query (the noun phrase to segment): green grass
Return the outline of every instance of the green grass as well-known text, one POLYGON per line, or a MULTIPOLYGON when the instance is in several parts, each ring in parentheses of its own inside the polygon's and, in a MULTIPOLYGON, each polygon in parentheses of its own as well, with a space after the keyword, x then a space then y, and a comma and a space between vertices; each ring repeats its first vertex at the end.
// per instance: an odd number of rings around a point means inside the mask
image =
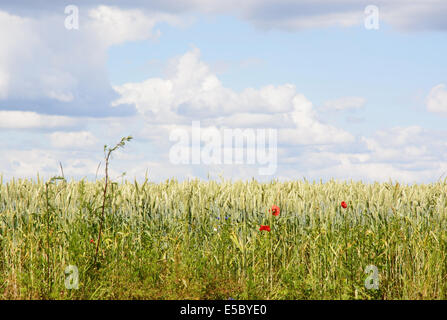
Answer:
POLYGON ((49 185, 40 179, 0 182, 0 297, 4 299, 227 299, 231 297, 235 299, 447 299, 447 209, 446 182, 418 185, 343 183, 312 183, 305 181, 260 183, 256 181, 242 182, 193 180, 184 182, 170 181, 158 183, 110 183, 105 205, 104 222, 97 263, 94 262, 103 201, 104 181, 55 181, 49 185), (380 277, 379 290, 365 289, 365 268, 369 265, 377 266, 380 277), (64 269, 69 265, 75 265, 79 271, 79 289, 66 289, 64 269), (267 211, 273 205, 279 206, 282 212, 276 218, 267 211), (259 231, 260 224, 270 225, 271 232, 259 231), (341 200, 349 203, 346 210, 340 206, 341 200))

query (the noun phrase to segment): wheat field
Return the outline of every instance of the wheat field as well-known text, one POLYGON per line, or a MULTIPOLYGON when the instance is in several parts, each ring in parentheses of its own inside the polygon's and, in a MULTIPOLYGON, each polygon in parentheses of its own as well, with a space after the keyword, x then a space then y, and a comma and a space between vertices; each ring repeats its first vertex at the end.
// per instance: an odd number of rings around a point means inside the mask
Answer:
POLYGON ((0 181, 0 295, 2 299, 445 299, 447 295, 447 213, 446 180, 431 184, 401 185, 395 182, 370 184, 358 182, 317 182, 301 181, 260 183, 256 181, 237 181, 169 180, 162 183, 125 181, 109 183, 109 190, 103 202, 104 180, 88 181, 45 180, 39 178, 0 181), (367 288, 364 283, 369 275, 365 268, 372 265, 378 268, 378 289, 367 288), (96 260, 95 253, 103 203, 104 215, 102 237, 96 260), (77 286, 71 288, 73 273, 66 273, 68 266, 76 266, 77 286), (277 205, 281 212, 275 216, 268 210, 277 205), (260 230, 261 224, 269 226, 271 231, 260 230), (343 201, 347 204, 345 209, 339 204, 343 201))

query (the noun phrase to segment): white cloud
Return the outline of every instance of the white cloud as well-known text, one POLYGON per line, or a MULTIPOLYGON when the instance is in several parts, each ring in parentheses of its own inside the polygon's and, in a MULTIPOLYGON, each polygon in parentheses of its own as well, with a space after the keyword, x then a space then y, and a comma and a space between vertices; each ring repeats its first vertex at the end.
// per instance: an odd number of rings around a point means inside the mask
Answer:
MULTIPOLYGON (((114 172, 130 171, 138 177, 142 176, 146 168, 155 172, 157 180, 177 176, 205 176, 207 168, 182 167, 166 164, 169 130, 182 125, 190 126, 191 120, 202 120, 204 126, 252 128, 272 127, 278 129, 279 142, 284 145, 282 161, 291 167, 278 168, 278 175, 297 178, 306 175, 313 178, 328 177, 388 180, 393 178, 424 181, 438 177, 447 169, 447 156, 445 139, 418 127, 397 128, 381 131, 370 137, 354 138, 349 132, 321 121, 312 103, 291 84, 273 85, 236 91, 224 86, 217 76, 200 58, 199 50, 195 49, 172 61, 172 72, 165 78, 152 78, 140 83, 128 83, 115 88, 120 95, 114 104, 127 103, 135 104, 146 126, 142 132, 133 122, 123 119, 88 119, 90 127, 86 131, 66 132, 59 131, 35 136, 48 140, 40 144, 41 149, 19 150, 7 149, 6 155, 0 160, 0 169, 12 176, 33 176, 38 171, 51 174, 58 170, 58 162, 63 161, 65 173, 80 176, 94 174, 102 154, 85 148, 95 146, 98 140, 115 141, 116 135, 135 129, 137 138, 145 132, 147 140, 134 158, 117 154, 114 172), (77 154, 65 149, 72 147, 83 149, 77 154), (156 158, 147 161, 154 146, 156 158), (350 153, 348 149, 362 149, 350 153)), ((79 32, 71 32, 63 29, 63 15, 49 15, 42 18, 20 17, 0 10, 0 100, 23 98, 33 102, 44 97, 62 105, 66 103, 81 108, 85 97, 87 102, 96 103, 112 96, 106 70, 107 51, 109 47, 126 42, 157 38, 159 34, 154 28, 158 22, 179 23, 176 14, 165 14, 136 9, 101 6, 83 10, 79 32)), ((312 1, 263 1, 231 2, 193 1, 177 10, 182 11, 187 7, 215 13, 224 12, 235 13, 265 28, 302 29, 337 25, 348 26, 362 23, 364 8, 355 1, 334 1, 331 8, 326 9, 312 1)), ((388 4, 379 1, 381 16, 386 21, 405 28, 419 26, 431 28, 437 24, 435 18, 431 24, 430 19, 446 12, 440 1, 432 1, 433 10, 421 2, 409 4, 397 1, 388 4)), ((70 128, 80 126, 80 119, 20 111, 0 111, 0 129, 70 128)), ((432 89, 427 99, 427 109, 432 112, 447 113, 446 85, 440 84, 432 89)), ((366 100, 358 97, 346 97, 326 102, 325 107, 337 110, 357 109, 362 107, 366 100)), ((257 170, 246 166, 236 166, 225 171, 236 178, 256 175, 257 170)), ((438 20, 437 25, 445 29, 445 22, 438 20)), ((26 134, 19 132, 29 138, 34 137, 35 132, 26 134)), ((217 171, 222 168, 210 168, 217 171)))
POLYGON ((154 32, 155 25, 160 22, 167 22, 173 25, 180 25, 180 19, 172 14, 153 12, 145 12, 139 9, 130 9, 124 10, 117 7, 113 7, 102 5, 88 11, 88 16, 90 19, 87 23, 87 29, 93 32, 98 38, 106 47, 119 44, 130 41, 135 41, 158 37, 160 35, 159 31, 154 32))
POLYGON ((13 111, 0 111, 0 128, 7 129, 27 129, 48 128, 73 127, 79 125, 81 121, 68 117, 62 116, 44 115, 33 112, 13 111))
POLYGON ((419 126, 411 126, 409 127, 396 127, 385 130, 380 130, 375 133, 375 139, 381 144, 392 148, 396 147, 400 147, 409 144, 415 144, 424 145, 428 139, 427 134, 423 128, 419 126))
POLYGON ((80 10, 79 30, 67 30, 64 26, 65 15, 63 11, 57 14, 53 12, 37 17, 21 17, 0 10, 0 91, 0 104, 9 108, 8 101, 14 101, 23 110, 55 113, 60 114, 104 115, 111 112, 108 104, 117 97, 110 84, 106 68, 107 50, 111 46, 128 42, 155 38, 158 34, 154 29, 157 23, 164 22, 171 24, 180 23, 176 15, 153 12, 148 13, 138 9, 124 9, 102 6, 80 10))
POLYGON ((309 28, 362 26, 366 16, 363 10, 369 5, 378 6, 380 22, 385 22, 399 29, 408 30, 435 29, 447 30, 447 24, 445 17, 447 10, 447 3, 443 0, 417 0, 413 1, 401 0, 377 0, 373 3, 369 0, 329 0, 325 1, 297 0, 292 2, 288 0, 264 0, 246 1, 241 5, 226 9, 230 11, 236 11, 245 18, 264 28, 280 28, 290 30, 299 30, 309 28))
POLYGON ((376 161, 383 161, 399 163, 402 162, 409 162, 419 160, 428 155, 428 151, 426 146, 417 146, 405 145, 398 148, 394 148, 389 146, 385 146, 381 144, 376 140, 371 138, 363 138, 363 140, 366 144, 368 148, 371 152, 370 159, 374 159, 376 161))
MULTIPOLYGON (((309 28, 362 26, 365 16, 364 9, 369 5, 376 5, 379 9, 380 23, 384 22, 400 29, 409 30, 447 30, 447 22, 445 18, 447 11, 447 3, 443 0, 377 0, 373 2, 369 0, 278 0, 247 0, 243 1, 229 0, 225 1, 217 0, 153 0, 149 1, 137 0, 109 0, 108 4, 127 9, 134 8, 146 12, 163 12, 178 16, 190 13, 203 13, 207 15, 213 14, 218 15, 227 14, 237 16, 250 22, 263 29, 276 28, 291 30, 299 30, 309 28)), ((54 12, 54 5, 41 2, 31 4, 16 0, 4 0, 1 5, 11 11, 24 13, 35 12, 54 12)), ((94 0, 79 0, 75 2, 81 7, 87 9, 104 4, 104 1, 94 0)))
POLYGON ((38 174, 51 174, 51 168, 54 168, 52 172, 57 173, 58 162, 49 153, 42 150, 33 149, 31 150, 8 150, 8 152, 0 161, 1 166, 3 170, 7 168, 6 174, 6 178, 19 177, 26 177, 30 178, 34 177, 38 174))
POLYGON ((0 99, 4 99, 7 97, 9 84, 9 74, 6 72, 2 70, 0 70, 0 99))
POLYGON ((0 84, 1 98, 5 99, 9 97, 15 98, 19 96, 30 98, 35 98, 39 96, 56 96, 67 94, 72 81, 67 73, 61 74, 61 68, 56 68, 55 63, 50 62, 48 58, 54 57, 55 51, 51 52, 50 47, 54 47, 47 42, 56 40, 51 37, 43 37, 49 20, 44 19, 40 21, 34 19, 21 17, 12 15, 6 12, 0 11, 0 37, 2 40, 0 54, 0 84))
POLYGON ((275 18, 267 19, 257 18, 254 14, 256 24, 268 28, 277 28, 289 30, 298 30, 315 28, 336 27, 349 27, 362 24, 364 19, 363 10, 364 8, 359 7, 343 12, 324 12, 316 13, 313 15, 304 15, 298 14, 290 16, 284 13, 284 19, 279 19, 275 18))
POLYGON ((439 84, 431 89, 428 96, 426 100, 426 104, 428 111, 441 114, 447 115, 447 93, 446 86, 443 84, 439 84))
POLYGON ((167 79, 155 78, 148 79, 140 83, 128 83, 114 88, 122 96, 112 104, 117 105, 123 103, 134 104, 139 112, 147 117, 148 121, 152 124, 185 124, 193 120, 202 120, 204 125, 217 125, 229 127, 253 127, 276 128, 280 129, 279 136, 280 141, 296 144, 309 144, 342 143, 352 141, 353 137, 345 131, 323 123, 319 121, 312 104, 304 95, 297 93, 294 85, 288 84, 276 86, 272 85, 265 86, 259 89, 247 88, 238 93, 229 88, 225 87, 205 63, 200 60, 200 53, 199 49, 193 49, 171 63, 171 73, 167 79))
POLYGON ((86 131, 80 131, 78 132, 53 132, 50 136, 51 143, 53 147, 64 149, 83 148, 87 148, 96 145, 97 141, 96 137, 90 132, 86 131))
MULTIPOLYGON (((303 177, 317 180, 334 178, 343 180, 384 181, 395 178, 401 182, 425 182, 436 181, 447 169, 447 132, 437 132, 424 129, 418 126, 408 127, 398 127, 377 131, 374 135, 366 137, 358 137, 354 140, 342 136, 337 138, 337 134, 326 129, 326 135, 318 136, 319 130, 311 131, 302 130, 300 135, 298 129, 279 129, 278 168, 275 176, 259 176, 257 165, 174 165, 169 162, 168 153, 173 143, 168 140, 170 129, 177 128, 190 129, 190 125, 146 125, 143 132, 134 130, 141 125, 134 121, 144 124, 144 119, 136 117, 120 124, 120 119, 88 119, 85 131, 69 132, 56 131, 50 134, 23 131, 17 134, 27 140, 36 139, 36 143, 30 148, 20 144, 21 151, 14 148, 14 141, 8 148, 8 143, 3 142, 7 149, 0 161, 0 171, 8 179, 14 177, 35 177, 38 171, 41 176, 49 177, 59 173, 59 161, 62 163, 66 177, 95 177, 98 164, 102 159, 102 147, 96 142, 101 141, 111 145, 119 141, 119 137, 133 129, 135 140, 123 149, 116 153, 111 166, 111 176, 117 177, 123 172, 127 172, 127 178, 143 179, 147 169, 151 181, 160 181, 174 177, 181 180, 187 177, 198 177, 206 179, 208 172, 216 179, 221 172, 224 177, 235 179, 248 179, 252 177, 264 181, 274 178, 283 179, 299 179, 303 177), (147 133, 147 141, 143 137, 143 133, 147 133), (290 130, 288 137, 285 130, 290 130)), ((311 111, 311 105, 303 98, 297 104, 304 113, 311 111)), ((103 166, 99 171, 98 177, 103 177, 103 166)), ((289 119, 289 124, 294 124, 293 119, 289 119)))
POLYGON ((48 178, 61 173, 59 163, 62 163, 65 176, 68 178, 73 177, 95 176, 98 165, 100 159, 91 156, 87 157, 84 155, 71 152, 57 151, 53 150, 33 148, 29 150, 20 150, 10 149, 0 160, 0 168, 6 179, 16 178, 20 177, 25 178, 35 178, 38 174, 42 177, 48 178))
MULTIPOLYGON (((174 1, 160 0, 153 0, 146 8, 162 8, 168 12, 179 12, 196 11, 208 14, 231 14, 242 18, 253 23, 260 28, 277 28, 289 30, 299 30, 309 28, 362 26, 365 18, 364 10, 369 4, 379 7, 379 19, 397 28, 407 30, 419 30, 424 29, 447 30, 447 22, 445 18, 447 11, 447 3, 443 0, 415 0, 411 1, 405 0, 377 0, 373 2, 369 0, 322 0, 318 1, 312 0, 247 0, 243 1, 231 0, 224 1, 214 0, 178 0, 174 1)), ((135 6, 141 6, 143 2, 136 2, 135 6)))
POLYGON ((193 49, 177 59, 171 61, 171 74, 169 79, 152 78, 140 83, 129 83, 114 87, 116 91, 121 94, 121 98, 115 101, 112 105, 118 105, 124 103, 134 103, 140 113, 157 117, 157 121, 166 120, 172 121, 172 117, 177 118, 181 115, 191 115, 209 117, 232 114, 239 112, 278 113, 293 110, 292 100, 295 94, 295 87, 290 84, 279 86, 268 85, 258 90, 252 88, 248 88, 239 93, 223 86, 217 77, 204 62, 200 61, 200 53, 199 49, 193 49))
POLYGON ((363 107, 366 101, 364 98, 360 97, 342 97, 342 98, 331 100, 324 102, 323 107, 323 109, 340 111, 354 109, 359 109, 363 107))
POLYGON ((291 179, 304 176, 310 179, 327 179, 334 178, 344 180, 355 179, 369 182, 378 181, 398 180, 405 183, 437 181, 441 176, 447 172, 447 152, 446 145, 447 131, 441 132, 428 130, 418 126, 398 127, 385 130, 381 130, 368 137, 363 136, 357 137, 355 142, 348 144, 348 148, 340 148, 336 145, 322 146, 310 146, 300 149, 295 153, 293 148, 283 148, 279 154, 278 178, 291 179))

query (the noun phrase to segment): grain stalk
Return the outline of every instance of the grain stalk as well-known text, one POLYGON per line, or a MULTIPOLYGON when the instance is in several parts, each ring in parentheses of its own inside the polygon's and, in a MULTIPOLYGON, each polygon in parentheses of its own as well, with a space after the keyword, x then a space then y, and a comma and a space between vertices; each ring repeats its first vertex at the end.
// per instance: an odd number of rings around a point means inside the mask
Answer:
POLYGON ((65 181, 65 177, 55 176, 45 183, 45 194, 46 216, 46 241, 47 247, 46 245, 47 275, 47 296, 51 291, 52 283, 50 277, 50 223, 51 213, 55 208, 51 205, 50 200, 50 191, 49 186, 56 183, 59 180, 65 181))

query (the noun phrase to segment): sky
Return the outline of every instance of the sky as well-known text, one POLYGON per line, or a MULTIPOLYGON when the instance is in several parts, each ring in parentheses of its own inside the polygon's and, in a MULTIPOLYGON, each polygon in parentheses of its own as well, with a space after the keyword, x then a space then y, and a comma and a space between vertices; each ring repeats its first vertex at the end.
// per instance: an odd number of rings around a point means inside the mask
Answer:
POLYGON ((104 176, 104 145, 113 146, 123 137, 131 135, 134 139, 122 149, 115 152, 111 161, 111 176, 117 179, 125 172, 128 179, 163 181, 167 179, 257 179, 261 181, 303 179, 313 180, 398 181, 402 183, 431 183, 447 177, 447 19, 447 2, 442 0, 418 1, 290 0, 206 1, 202 0, 106 1, 49 1, 3 0, 0 4, 0 171, 3 179, 49 177, 63 173, 69 179, 95 179, 104 176), (243 145, 238 149, 225 143, 225 133, 231 130, 233 134, 253 133, 256 143, 243 145), (232 158, 226 163, 222 154, 237 150, 246 153, 239 162, 232 158), (198 123, 202 131, 198 143, 194 144, 194 127, 198 123), (255 161, 249 161, 249 151, 254 151, 255 161), (262 171, 267 165, 274 170, 262 171), (262 133, 266 144, 260 144, 262 133))

